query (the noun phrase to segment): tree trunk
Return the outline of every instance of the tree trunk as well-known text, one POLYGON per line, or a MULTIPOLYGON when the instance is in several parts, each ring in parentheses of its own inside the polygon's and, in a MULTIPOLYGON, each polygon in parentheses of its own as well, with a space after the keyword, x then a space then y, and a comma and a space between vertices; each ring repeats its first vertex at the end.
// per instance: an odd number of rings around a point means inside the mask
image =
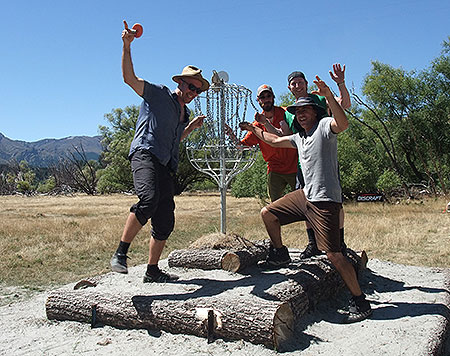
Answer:
POLYGON ((291 337, 294 324, 293 314, 289 304, 285 302, 251 298, 247 298, 243 301, 228 300, 221 297, 206 297, 194 299, 179 300, 175 299, 159 299, 153 296, 114 294, 100 293, 95 290, 85 289, 86 290, 66 291, 61 290, 51 292, 46 303, 46 310, 48 319, 55 320, 69 320, 87 322, 93 325, 100 323, 120 328, 139 329, 160 329, 173 333, 182 333, 205 337, 212 334, 216 337, 235 340, 242 339, 272 348, 280 348, 291 337))

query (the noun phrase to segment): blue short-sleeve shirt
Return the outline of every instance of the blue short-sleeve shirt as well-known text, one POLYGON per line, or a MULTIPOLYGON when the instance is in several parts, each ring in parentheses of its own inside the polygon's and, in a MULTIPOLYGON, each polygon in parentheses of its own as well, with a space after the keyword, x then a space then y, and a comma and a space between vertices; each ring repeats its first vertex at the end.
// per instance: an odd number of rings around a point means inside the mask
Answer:
POLYGON ((164 166, 168 166, 171 170, 176 171, 178 166, 179 156, 179 146, 181 139, 181 135, 189 122, 190 110, 185 106, 185 115, 184 120, 180 121, 181 110, 181 106, 178 101, 176 93, 172 92, 165 86, 152 84, 145 81, 144 87, 143 100, 141 104, 134 137, 130 147, 129 158, 138 150, 150 151, 164 166))

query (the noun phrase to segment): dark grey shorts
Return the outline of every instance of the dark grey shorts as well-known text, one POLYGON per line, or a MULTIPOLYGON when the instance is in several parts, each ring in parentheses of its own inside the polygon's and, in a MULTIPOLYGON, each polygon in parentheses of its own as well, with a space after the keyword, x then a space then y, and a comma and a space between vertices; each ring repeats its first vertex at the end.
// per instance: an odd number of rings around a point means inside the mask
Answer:
POLYGON ((131 158, 131 166, 133 174, 134 185, 136 193, 139 199, 138 203, 133 205, 130 209, 136 216, 141 225, 145 225, 149 219, 151 219, 152 229, 151 233, 154 238, 160 240, 166 240, 173 230, 175 221, 174 211, 175 209, 174 197, 173 174, 167 167, 159 163, 158 159, 152 154, 146 151, 136 151, 131 158))
POLYGON ((279 219, 280 224, 283 225, 298 221, 308 221, 311 225, 314 231, 317 243, 319 249, 326 252, 339 252, 341 244, 340 242, 339 219, 339 215, 343 205, 340 203, 324 201, 325 202, 311 202, 307 200, 302 189, 297 189, 265 207, 279 219))

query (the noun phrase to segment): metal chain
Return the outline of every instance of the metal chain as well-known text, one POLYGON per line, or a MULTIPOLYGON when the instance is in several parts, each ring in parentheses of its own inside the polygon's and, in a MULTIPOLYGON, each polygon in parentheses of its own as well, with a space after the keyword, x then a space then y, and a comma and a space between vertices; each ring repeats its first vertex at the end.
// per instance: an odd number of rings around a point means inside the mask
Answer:
MULTIPOLYGON (((247 111, 249 101, 254 110, 258 112, 258 109, 252 100, 252 92, 243 86, 234 84, 223 83, 220 85, 216 85, 205 92, 205 96, 199 96, 194 99, 194 111, 196 115, 203 115, 202 106, 202 100, 206 105, 206 118, 204 124, 204 128, 208 140, 218 143, 217 139, 221 137, 221 132, 223 128, 221 126, 221 114, 225 115, 225 122, 231 129, 239 140, 246 134, 239 129, 239 122, 244 121, 247 111)), ((235 146, 236 142, 226 136, 227 145, 235 146)))
POLYGON ((194 110, 195 116, 198 116, 203 115, 202 113, 200 99, 198 96, 194 99, 194 110))
POLYGON ((251 95, 250 96, 250 103, 252 107, 253 107, 256 112, 259 112, 259 110, 255 105, 252 100, 251 95))

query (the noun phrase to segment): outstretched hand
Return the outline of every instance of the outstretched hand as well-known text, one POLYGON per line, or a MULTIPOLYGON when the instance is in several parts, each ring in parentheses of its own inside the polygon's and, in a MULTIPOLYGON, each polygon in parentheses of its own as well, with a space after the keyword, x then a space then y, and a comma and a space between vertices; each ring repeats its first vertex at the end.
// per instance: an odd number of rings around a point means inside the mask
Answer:
POLYGON ((199 115, 192 120, 189 125, 193 128, 193 129, 201 127, 203 124, 204 118, 206 118, 206 116, 204 115, 199 115))
POLYGON ((129 45, 135 38, 135 34, 134 30, 130 29, 129 28, 127 23, 124 19, 123 21, 124 25, 124 29, 122 32, 122 39, 124 43, 129 45))
POLYGON ((318 89, 316 92, 319 95, 326 97, 330 95, 332 95, 331 91, 327 84, 317 76, 316 75, 316 80, 313 81, 316 85, 318 89))
POLYGON ((335 64, 333 64, 333 72, 331 71, 329 71, 331 79, 335 81, 338 85, 345 82, 345 63, 342 68, 341 65, 338 63, 335 64))

